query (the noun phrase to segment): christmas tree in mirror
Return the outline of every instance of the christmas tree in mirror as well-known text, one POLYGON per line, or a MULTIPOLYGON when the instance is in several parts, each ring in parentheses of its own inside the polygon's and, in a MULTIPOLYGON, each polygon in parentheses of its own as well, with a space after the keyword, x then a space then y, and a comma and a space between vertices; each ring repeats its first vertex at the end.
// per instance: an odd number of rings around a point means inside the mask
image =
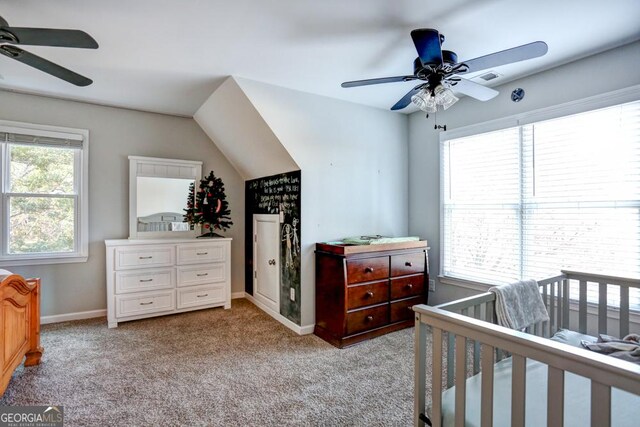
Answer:
POLYGON ((203 224, 203 230, 205 233, 198 237, 224 237, 214 232, 214 230, 226 231, 233 223, 230 217, 229 205, 226 199, 224 184, 221 179, 216 177, 212 170, 207 177, 200 180, 199 188, 195 189, 194 183, 190 188, 190 192, 188 198, 185 220, 191 224, 203 224))

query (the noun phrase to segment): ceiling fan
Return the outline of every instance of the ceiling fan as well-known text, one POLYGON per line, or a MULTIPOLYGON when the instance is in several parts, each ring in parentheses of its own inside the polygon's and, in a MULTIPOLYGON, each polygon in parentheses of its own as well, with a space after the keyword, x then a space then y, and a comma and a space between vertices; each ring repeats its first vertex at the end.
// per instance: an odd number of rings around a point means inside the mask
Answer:
POLYGON ((13 27, 9 26, 8 22, 0 16, 0 53, 8 57, 78 86, 87 86, 91 84, 92 80, 63 67, 13 45, 26 45, 98 49, 98 44, 88 33, 78 30, 39 28, 13 27))
POLYGON ((438 105, 442 106, 445 110, 458 101, 451 88, 460 93, 482 101, 490 100, 499 93, 495 90, 479 84, 459 76, 490 68, 543 56, 548 52, 548 45, 544 42, 538 41, 461 62, 458 62, 456 53, 448 50, 443 50, 441 46, 445 39, 436 29, 416 29, 411 32, 411 36, 419 56, 414 61, 414 75, 408 75, 343 82, 341 86, 346 88, 378 84, 419 80, 420 84, 416 86, 396 103, 390 110, 399 110, 405 108, 412 102, 422 110, 426 112, 436 112, 438 105))

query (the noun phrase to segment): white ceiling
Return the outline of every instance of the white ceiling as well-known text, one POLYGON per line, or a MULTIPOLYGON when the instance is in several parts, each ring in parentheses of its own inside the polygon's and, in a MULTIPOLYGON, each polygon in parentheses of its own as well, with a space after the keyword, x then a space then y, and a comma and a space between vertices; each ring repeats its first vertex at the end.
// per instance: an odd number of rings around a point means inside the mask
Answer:
POLYGON ((455 51, 461 61, 538 40, 549 44, 549 53, 544 57, 494 69, 505 76, 493 81, 494 85, 640 39, 640 0, 394 0, 236 0, 232 1, 212 0, 56 0, 0 0, 0 14, 13 26, 83 29, 100 43, 100 49, 90 50, 27 46, 28 50, 93 79, 93 86, 78 88, 0 55, 0 88, 150 111, 191 116, 226 77, 232 75, 381 108, 388 109, 413 86, 411 82, 344 89, 339 86, 342 81, 410 74, 416 53, 409 34, 414 28, 435 28, 447 37, 443 48, 455 51))

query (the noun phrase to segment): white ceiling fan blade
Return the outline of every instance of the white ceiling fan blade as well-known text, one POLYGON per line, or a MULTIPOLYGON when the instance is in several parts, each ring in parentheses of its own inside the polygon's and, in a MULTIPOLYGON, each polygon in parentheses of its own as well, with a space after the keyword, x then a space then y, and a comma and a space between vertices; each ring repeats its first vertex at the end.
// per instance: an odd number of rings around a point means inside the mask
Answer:
POLYGON ((456 78, 448 81, 448 82, 452 90, 459 93, 469 96, 481 101, 487 101, 493 98, 499 94, 499 92, 495 90, 463 78, 459 77, 454 77, 456 78))

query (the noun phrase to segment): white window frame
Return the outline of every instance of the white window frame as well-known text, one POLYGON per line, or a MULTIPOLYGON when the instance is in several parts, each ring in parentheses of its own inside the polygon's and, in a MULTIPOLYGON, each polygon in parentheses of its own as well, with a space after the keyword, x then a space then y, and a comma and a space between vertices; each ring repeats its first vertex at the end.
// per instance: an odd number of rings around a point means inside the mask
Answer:
MULTIPOLYGON (((480 134, 562 117, 640 100, 640 84, 631 87, 602 94, 583 99, 519 114, 504 118, 453 129, 439 134, 439 158, 442 159, 445 141, 480 134)), ((440 250, 440 262, 439 281, 443 283, 480 291, 485 291, 495 285, 446 276, 443 274, 444 258, 444 250, 440 250)), ((445 196, 442 184, 444 176, 444 167, 441 160, 439 169, 440 177, 440 247, 444 248, 445 233, 443 220, 444 216, 445 196)))
POLYGON ((9 224, 8 217, 9 216, 7 198, 9 174, 9 157, 6 143, 1 140, 2 150, 0 169, 0 184, 1 188, 0 207, 1 220, 0 225, 0 267, 86 262, 88 258, 89 224, 88 185, 89 131, 85 129, 80 129, 46 125, 0 120, 0 132, 17 133, 38 136, 46 136, 60 138, 82 139, 82 148, 74 152, 74 184, 75 194, 73 198, 77 199, 77 207, 74 220, 74 251, 61 253, 9 254, 8 249, 9 224))

